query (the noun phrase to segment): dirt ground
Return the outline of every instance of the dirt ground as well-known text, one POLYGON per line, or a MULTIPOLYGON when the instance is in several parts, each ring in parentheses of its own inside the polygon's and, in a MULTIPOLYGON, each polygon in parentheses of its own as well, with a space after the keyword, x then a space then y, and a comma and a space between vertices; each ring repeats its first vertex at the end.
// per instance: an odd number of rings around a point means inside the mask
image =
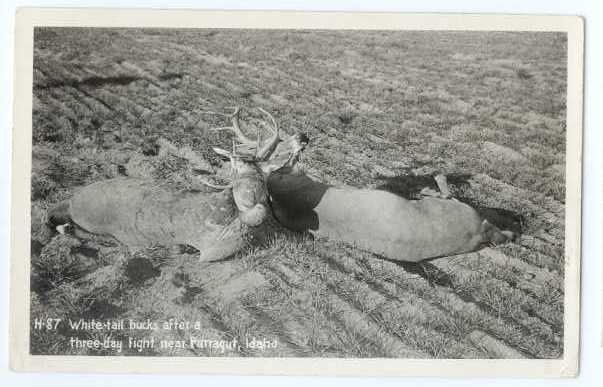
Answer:
MULTIPOLYGON (((192 336, 243 342, 264 338, 279 345, 222 352, 211 348, 124 348, 122 355, 298 356, 476 358, 516 357, 557 358, 563 355, 566 37, 556 33, 406 32, 81 29, 45 29, 35 31, 32 204, 32 317, 197 321, 204 329, 138 330, 127 332, 79 332, 77 337, 127 340, 129 336, 181 341, 192 336), (385 189, 413 199, 422 186, 434 186, 432 174, 447 173, 455 196, 475 206, 494 223, 520 233, 516 241, 471 253, 414 264, 400 264, 337 242, 282 234, 268 247, 243 252, 225 261, 199 264, 194 253, 155 245, 137 253, 98 237, 82 240, 54 233, 46 224, 48 209, 88 183, 127 174, 127 165, 142 156, 154 160, 153 178, 184 190, 192 186, 181 159, 153 155, 153 141, 161 136, 180 146, 189 146, 217 169, 220 160, 209 149, 215 145, 228 146, 228 135, 208 130, 224 124, 223 118, 203 112, 229 110, 232 106, 262 107, 273 114, 286 133, 307 132, 311 140, 302 162, 314 177, 328 183, 385 189)), ((31 353, 113 355, 110 350, 70 348, 69 339, 74 334, 65 327, 50 333, 32 330, 31 353)), ((245 112, 241 120, 252 128, 257 117, 245 112)))

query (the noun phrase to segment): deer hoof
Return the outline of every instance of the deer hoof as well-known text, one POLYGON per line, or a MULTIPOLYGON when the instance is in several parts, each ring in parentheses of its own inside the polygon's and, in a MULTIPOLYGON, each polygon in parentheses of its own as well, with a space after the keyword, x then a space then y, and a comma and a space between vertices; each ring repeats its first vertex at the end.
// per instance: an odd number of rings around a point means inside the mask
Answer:
POLYGON ((505 236, 507 237, 508 241, 515 241, 517 237, 517 235, 515 232, 507 230, 502 230, 501 233, 505 236))
POLYGON ((439 197, 440 193, 428 187, 424 187, 420 192, 420 195, 424 197, 439 197))

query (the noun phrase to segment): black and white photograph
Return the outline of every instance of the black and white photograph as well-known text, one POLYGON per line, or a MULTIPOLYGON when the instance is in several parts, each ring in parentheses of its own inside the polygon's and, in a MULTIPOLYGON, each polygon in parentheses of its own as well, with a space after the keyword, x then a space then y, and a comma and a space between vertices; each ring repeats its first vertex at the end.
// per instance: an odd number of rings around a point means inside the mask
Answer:
POLYGON ((567 280, 579 281, 579 153, 568 158, 568 137, 575 136, 572 152, 578 149, 581 129, 568 121, 569 44, 567 30, 514 30, 299 28, 193 28, 70 26, 33 26, 31 85, 31 156, 28 201, 27 289, 26 352, 28 356, 172 358, 460 359, 560 360, 567 356, 567 320, 567 301, 579 302, 567 293, 567 280), (568 220, 568 199, 574 207, 568 220))

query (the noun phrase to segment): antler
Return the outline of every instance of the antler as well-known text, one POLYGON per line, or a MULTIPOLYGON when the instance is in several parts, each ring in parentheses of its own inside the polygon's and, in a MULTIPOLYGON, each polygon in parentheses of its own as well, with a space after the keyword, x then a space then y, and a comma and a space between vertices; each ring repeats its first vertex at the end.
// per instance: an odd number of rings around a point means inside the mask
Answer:
MULTIPOLYGON (((257 136, 256 141, 250 139, 243 133, 239 124, 239 115, 241 108, 235 107, 234 112, 229 114, 210 112, 204 113, 215 114, 230 117, 232 125, 227 127, 217 127, 210 130, 228 130, 234 133, 232 149, 231 152, 218 148, 213 148, 215 152, 230 159, 233 167, 241 161, 245 164, 249 163, 253 163, 259 166, 261 170, 265 173, 278 169, 284 165, 290 164, 293 165, 299 156, 305 145, 296 147, 291 151, 295 154, 290 156, 288 160, 279 160, 273 164, 269 161, 276 150, 278 145, 281 140, 277 123, 274 117, 268 112, 260 107, 257 108, 262 114, 268 117, 269 121, 261 121, 262 125, 272 132, 268 140, 263 144, 260 127, 257 128, 257 136), (243 152, 238 154, 237 146, 246 148, 243 152), (235 137, 239 143, 235 145, 235 137)), ((207 181, 200 180, 202 183, 215 189, 223 189, 228 188, 233 185, 222 186, 213 184, 207 181)))
POLYGON ((269 117, 272 123, 273 128, 270 128, 267 124, 266 127, 273 131, 273 134, 269 141, 261 148, 259 146, 259 135, 258 138, 258 148, 256 152, 256 158, 260 161, 266 161, 272 154, 281 140, 279 134, 279 129, 275 119, 272 115, 260 107, 259 106, 258 110, 269 117))
POLYGON ((221 127, 210 129, 215 131, 222 130, 230 130, 234 132, 240 142, 246 145, 250 146, 254 145, 254 141, 249 138, 244 134, 240 128, 239 121, 239 117, 240 107, 235 107, 233 114, 226 114, 209 111, 204 113, 209 114, 217 114, 226 116, 231 118, 232 126, 225 127, 221 127))
POLYGON ((236 107, 231 119, 232 123, 232 127, 239 141, 245 144, 249 144, 249 145, 253 144, 253 140, 249 139, 242 131, 240 128, 239 121, 239 117, 240 107, 236 107))
POLYGON ((222 130, 229 130, 233 132, 240 143, 240 146, 247 148, 251 153, 255 149, 253 157, 258 161, 266 161, 272 154, 281 140, 279 134, 279 130, 276 121, 272 115, 262 108, 257 109, 271 120, 272 127, 264 122, 261 123, 273 133, 269 140, 262 146, 261 132, 258 127, 256 141, 252 140, 243 133, 240 127, 239 118, 240 107, 236 107, 233 113, 229 115, 213 112, 204 112, 210 114, 217 114, 227 116, 231 118, 232 126, 220 127, 210 129, 215 131, 222 130))
POLYGON ((222 185, 214 184, 204 179, 199 177, 198 180, 203 184, 211 188, 218 190, 224 190, 232 187, 233 185, 233 183, 225 184, 227 185, 222 185))

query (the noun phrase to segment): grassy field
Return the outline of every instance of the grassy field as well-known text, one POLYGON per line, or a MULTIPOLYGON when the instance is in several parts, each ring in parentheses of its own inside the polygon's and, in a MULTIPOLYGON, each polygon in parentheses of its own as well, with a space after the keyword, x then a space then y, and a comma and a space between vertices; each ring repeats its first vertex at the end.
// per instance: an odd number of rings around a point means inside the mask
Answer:
MULTIPOLYGON (((260 337, 278 340, 278 347, 220 353, 207 349, 124 349, 123 354, 143 355, 308 356, 467 358, 512 357, 557 358, 563 355, 566 41, 565 34, 545 33, 407 32, 78 29, 35 29, 32 203, 32 317, 201 321, 204 337, 227 340, 260 337), (228 144, 228 136, 207 130, 223 124, 223 119, 202 112, 225 111, 236 105, 249 108, 260 106, 274 114, 285 132, 307 131, 311 141, 303 160, 304 167, 323 182, 385 189, 413 198, 421 185, 434 185, 429 175, 447 173, 455 196, 474 205, 497 223, 521 233, 515 242, 419 264, 399 264, 336 242, 282 234, 268 247, 242 253, 228 261, 199 264, 192 255, 157 246, 136 253, 96 237, 86 241, 55 234, 46 226, 47 210, 85 184, 126 174, 126 165, 143 156, 155 161, 152 177, 185 190, 192 186, 181 159, 152 157, 153 140, 163 136, 179 146, 190 146, 217 168, 219 163, 209 146, 228 144)), ((32 354, 116 354, 110 351, 71 349, 68 342, 73 333, 60 329, 52 333, 32 331, 32 354)), ((126 332, 130 336, 180 339, 200 333, 189 330, 149 331, 126 332)), ((80 332, 81 338, 106 338, 106 333, 80 332)), ((128 341, 124 333, 114 332, 111 337, 128 341)), ((254 117, 244 115, 242 121, 254 123, 254 117)))

